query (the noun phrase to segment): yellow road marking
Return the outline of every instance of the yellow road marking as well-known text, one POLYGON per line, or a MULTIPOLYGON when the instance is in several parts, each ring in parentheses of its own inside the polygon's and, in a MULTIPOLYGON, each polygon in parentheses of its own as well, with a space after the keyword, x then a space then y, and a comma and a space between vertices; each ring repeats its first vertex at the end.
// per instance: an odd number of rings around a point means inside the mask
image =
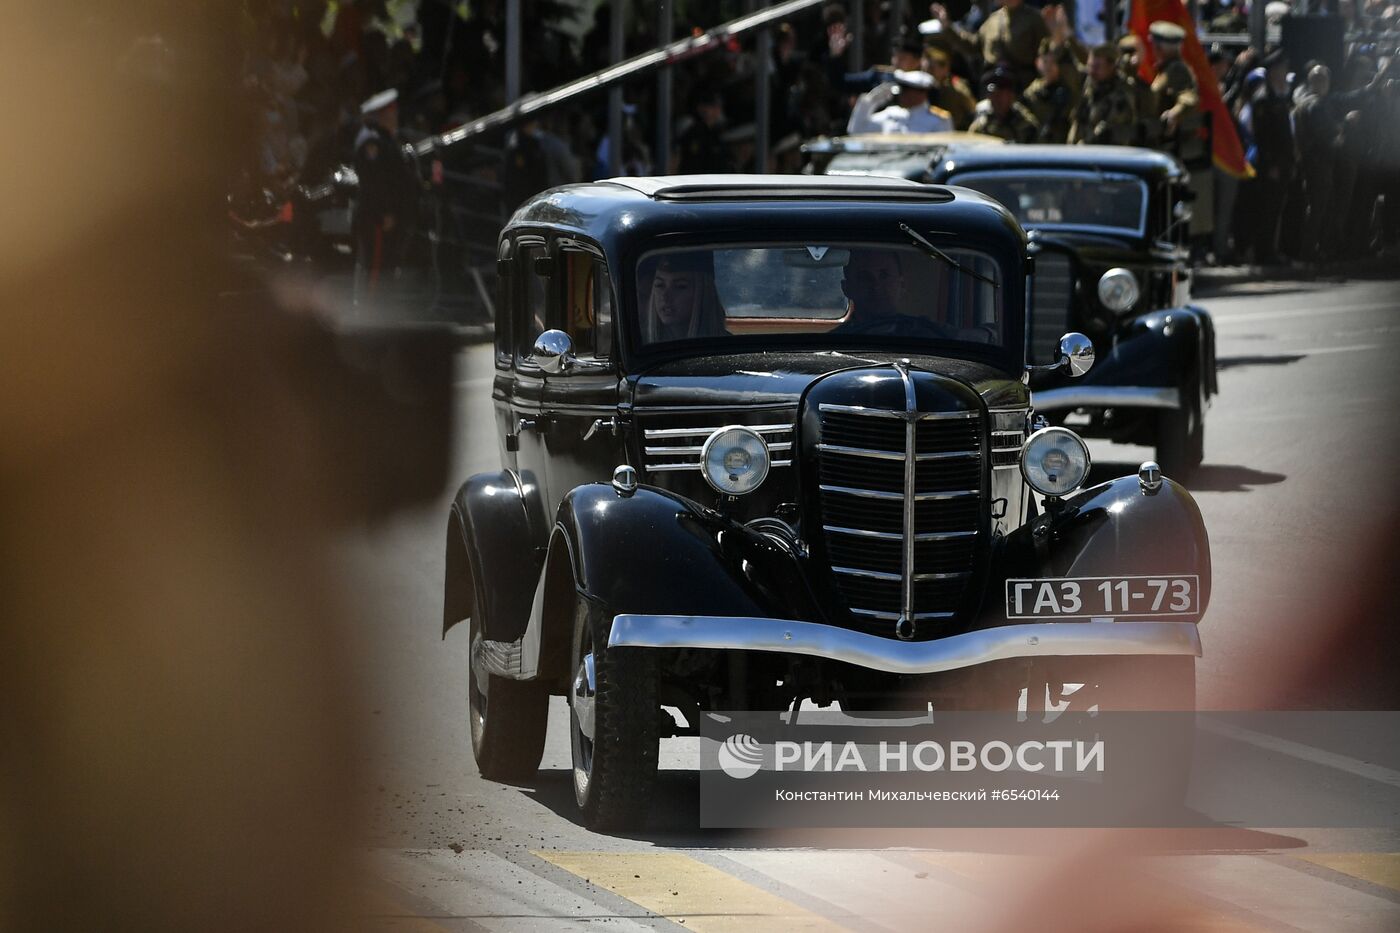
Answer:
POLYGON ((657 914, 704 933, 745 933, 756 930, 813 931, 817 933, 843 930, 841 926, 725 872, 677 852, 614 853, 538 851, 533 854, 657 914))
POLYGON ((1297 857, 1315 864, 1379 885, 1395 890, 1400 890, 1400 853, 1319 853, 1298 855, 1297 857))

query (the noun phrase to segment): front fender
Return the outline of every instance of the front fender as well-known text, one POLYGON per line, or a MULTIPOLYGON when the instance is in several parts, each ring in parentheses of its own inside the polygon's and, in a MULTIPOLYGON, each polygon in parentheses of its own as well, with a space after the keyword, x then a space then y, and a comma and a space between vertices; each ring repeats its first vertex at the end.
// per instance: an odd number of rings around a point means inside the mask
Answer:
POLYGON ((1108 354, 1094 365, 1081 381, 1082 385, 1131 386, 1170 388, 1194 384, 1198 374, 1213 372, 1213 356, 1209 314, 1202 309, 1194 307, 1181 307, 1150 312, 1128 322, 1108 354))
POLYGON ((543 517, 542 495, 530 475, 505 471, 475 475, 460 487, 449 512, 445 565, 443 635, 460 620, 474 613, 478 587, 484 612, 481 622, 484 636, 493 641, 512 642, 524 633, 531 606, 531 598, 542 567, 548 528, 543 517))
MULTIPOLYGON (((1009 578, 1049 578, 1064 577, 1198 575, 1200 582, 1199 614, 1184 619, 1199 622, 1208 606, 1211 589, 1210 544, 1198 506, 1186 488, 1166 478, 1157 493, 1145 493, 1135 475, 1100 484, 1066 498, 1062 509, 1041 516, 1009 535, 998 559, 996 577, 1003 584, 1009 578)), ((989 609, 995 621, 1004 620, 1004 602, 994 598, 989 609)))
POLYGON ((560 677, 567 671, 561 647, 568 645, 577 595, 600 603, 609 615, 627 614, 744 617, 813 618, 812 600, 796 565, 796 558, 773 542, 683 497, 652 487, 639 488, 631 497, 620 496, 608 483, 578 486, 560 503, 543 574, 524 644, 527 670, 536 669, 540 677, 560 677))

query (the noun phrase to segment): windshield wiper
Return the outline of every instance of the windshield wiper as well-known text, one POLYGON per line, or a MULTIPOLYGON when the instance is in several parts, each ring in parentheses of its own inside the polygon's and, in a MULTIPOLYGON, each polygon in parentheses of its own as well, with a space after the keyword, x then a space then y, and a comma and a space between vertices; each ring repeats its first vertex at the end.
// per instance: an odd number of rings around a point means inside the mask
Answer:
POLYGON ((940 260, 960 273, 989 284, 994 288, 999 288, 999 283, 993 278, 965 267, 942 250, 912 229, 908 224, 901 222, 898 227, 929 255, 940 260))

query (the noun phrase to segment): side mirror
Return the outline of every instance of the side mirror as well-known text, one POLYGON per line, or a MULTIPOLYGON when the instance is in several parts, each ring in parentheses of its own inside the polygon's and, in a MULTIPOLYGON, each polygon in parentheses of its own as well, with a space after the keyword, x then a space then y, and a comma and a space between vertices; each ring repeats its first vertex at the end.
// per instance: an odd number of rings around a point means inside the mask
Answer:
POLYGON ((1095 351, 1092 342, 1084 334, 1072 332, 1062 336, 1059 343, 1060 365, 1066 368, 1071 378, 1079 378, 1091 369, 1095 361, 1095 351))
POLYGON ((1041 372, 1066 371, 1071 378, 1081 377, 1091 369, 1095 361, 1095 351, 1092 343, 1083 333, 1071 332, 1062 336, 1059 342, 1059 351, 1057 360, 1053 363, 1045 365, 1027 365, 1026 372, 1041 372))
POLYGON ((564 373, 569 367, 574 358, 571 338, 562 330, 552 329, 543 332, 536 339, 533 345, 531 359, 545 374, 556 375, 564 373))
POLYGON ((547 375, 558 375, 576 372, 602 372, 610 370, 606 362, 579 359, 573 352, 572 340, 566 332, 552 328, 540 334, 534 342, 531 355, 531 361, 547 375))

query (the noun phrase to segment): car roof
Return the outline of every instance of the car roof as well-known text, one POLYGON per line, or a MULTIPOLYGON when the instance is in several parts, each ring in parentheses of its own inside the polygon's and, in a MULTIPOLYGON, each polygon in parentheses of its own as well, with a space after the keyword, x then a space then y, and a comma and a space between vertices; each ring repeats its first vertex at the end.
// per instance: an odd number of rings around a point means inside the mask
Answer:
POLYGON ((817 176, 766 174, 704 174, 696 175, 634 177, 618 177, 601 182, 631 189, 653 199, 726 200, 741 198, 831 197, 836 198, 886 194, 904 198, 933 198, 947 200, 952 195, 941 188, 933 188, 894 178, 836 178, 817 176))
POLYGON ((901 221, 1000 242, 1024 241, 1024 235, 1010 214, 995 200, 976 192, 882 176, 845 177, 835 176, 734 174, 624 177, 558 187, 532 197, 515 212, 506 230, 544 226, 556 232, 572 232, 601 244, 609 252, 665 234, 712 233, 730 239, 762 229, 798 233, 807 228, 839 228, 853 236, 896 232, 901 221))
POLYGON ((1082 169, 1179 178, 1185 175, 1185 169, 1175 157, 1159 151, 1139 147, 1099 145, 1023 144, 991 148, 976 146, 950 147, 943 155, 940 175, 975 170, 1010 169, 1054 169, 1069 170, 1082 169))

